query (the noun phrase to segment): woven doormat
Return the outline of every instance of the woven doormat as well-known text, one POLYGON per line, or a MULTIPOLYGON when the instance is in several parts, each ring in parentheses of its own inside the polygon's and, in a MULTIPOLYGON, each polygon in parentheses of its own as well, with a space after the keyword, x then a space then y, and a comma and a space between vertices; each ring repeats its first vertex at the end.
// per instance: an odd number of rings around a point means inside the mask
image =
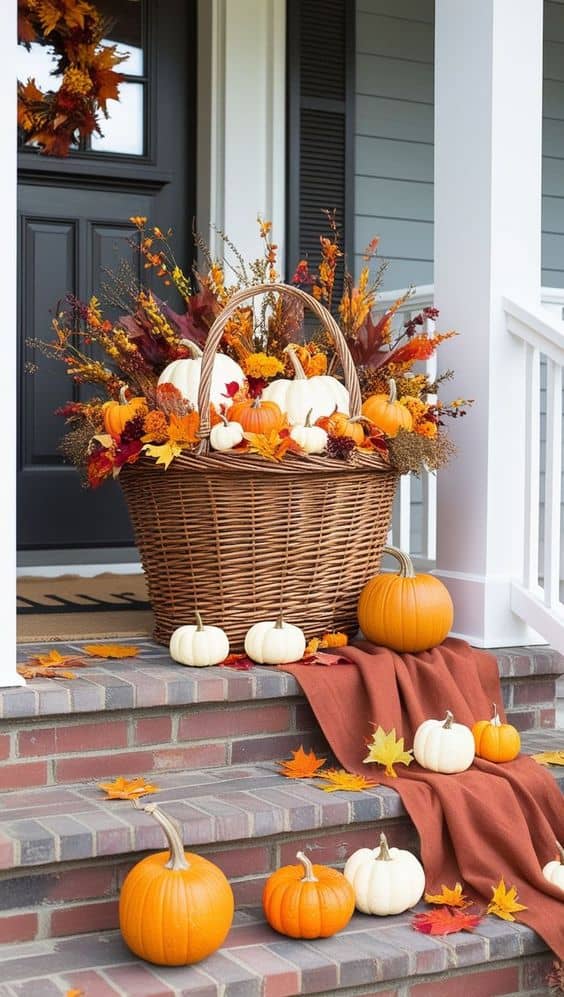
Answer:
POLYGON ((153 626, 153 614, 150 606, 144 574, 124 574, 104 573, 90 578, 70 574, 54 578, 20 577, 17 582, 17 639, 21 642, 49 640, 74 640, 98 637, 126 637, 151 635, 153 626))

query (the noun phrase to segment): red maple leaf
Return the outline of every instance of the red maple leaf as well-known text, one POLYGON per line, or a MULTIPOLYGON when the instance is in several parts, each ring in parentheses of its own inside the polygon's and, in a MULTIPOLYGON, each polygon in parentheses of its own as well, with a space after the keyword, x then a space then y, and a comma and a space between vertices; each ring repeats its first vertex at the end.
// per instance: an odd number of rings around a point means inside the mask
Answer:
POLYGON ((483 918, 481 914, 470 914, 462 910, 443 907, 427 912, 416 914, 412 921, 412 927, 422 933, 434 935, 443 935, 463 931, 473 931, 483 918))
POLYGON ((239 654, 232 653, 228 655, 228 657, 219 665, 233 668, 237 670, 249 670, 255 666, 255 664, 245 653, 239 654))

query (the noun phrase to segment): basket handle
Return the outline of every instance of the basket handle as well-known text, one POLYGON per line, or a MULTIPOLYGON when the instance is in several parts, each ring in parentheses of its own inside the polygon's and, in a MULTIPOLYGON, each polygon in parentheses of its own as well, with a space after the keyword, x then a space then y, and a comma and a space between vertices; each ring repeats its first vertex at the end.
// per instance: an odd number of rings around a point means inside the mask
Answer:
POLYGON ((354 418, 361 414, 361 393, 357 372, 345 339, 337 323, 327 308, 311 295, 297 287, 280 283, 267 283, 251 286, 234 293, 209 330, 202 358, 201 371, 198 399, 198 408, 200 415, 199 435, 202 442, 207 441, 210 433, 210 399, 213 361, 227 323, 242 303, 263 293, 274 292, 283 292, 302 300, 319 319, 333 338, 344 372, 345 384, 350 394, 350 415, 354 418))

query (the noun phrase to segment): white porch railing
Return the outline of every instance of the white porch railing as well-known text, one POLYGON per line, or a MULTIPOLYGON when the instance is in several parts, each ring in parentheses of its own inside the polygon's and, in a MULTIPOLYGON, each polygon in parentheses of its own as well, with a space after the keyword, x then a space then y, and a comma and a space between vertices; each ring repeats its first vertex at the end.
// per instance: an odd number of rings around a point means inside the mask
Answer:
MULTIPOLYGON (((525 552, 522 578, 516 579, 512 589, 512 609, 553 646, 564 652, 564 607, 562 600, 564 561, 562 554, 562 398, 562 370, 564 359, 564 288, 541 288, 542 309, 534 314, 509 301, 505 302, 508 331, 522 340, 526 351, 526 378, 527 438, 524 442, 527 480, 525 552), (541 424, 546 421, 546 436, 541 438, 541 424)), ((401 476, 389 542, 409 552, 420 569, 432 569, 436 558, 436 528, 437 508, 436 475, 427 473, 419 479, 412 476, 401 476)), ((415 287, 413 294, 397 313, 401 323, 434 303, 434 285, 415 287)), ((401 291, 386 291, 378 297, 378 310, 380 314, 399 297, 401 291)), ((436 357, 428 362, 427 369, 433 376, 436 372, 436 357)))

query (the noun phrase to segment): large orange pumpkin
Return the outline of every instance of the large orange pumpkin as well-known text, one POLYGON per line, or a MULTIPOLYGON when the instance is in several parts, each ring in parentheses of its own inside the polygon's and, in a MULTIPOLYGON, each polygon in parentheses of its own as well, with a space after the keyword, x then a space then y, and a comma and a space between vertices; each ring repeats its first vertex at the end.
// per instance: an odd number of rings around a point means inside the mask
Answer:
POLYGON ((369 396, 362 405, 362 414, 389 437, 395 437, 400 429, 411 431, 413 423, 411 414, 408 409, 397 400, 395 380, 390 379, 389 384, 390 388, 389 395, 383 394, 377 394, 369 396))
POLYGON ((312 939, 334 935, 348 924, 355 907, 354 890, 341 872, 332 868, 313 864, 304 853, 298 852, 297 857, 302 865, 284 866, 273 873, 266 882, 263 892, 263 908, 267 921, 273 929, 284 935, 295 938, 312 939))
POLYGON ((234 911, 234 899, 230 884, 221 870, 209 860, 185 851, 175 823, 154 804, 142 805, 137 807, 152 815, 164 830, 170 850, 149 855, 132 868, 124 881, 119 900, 119 924, 124 941, 135 955, 154 964, 173 966, 186 965, 198 962, 218 949, 226 938, 232 923, 234 911))
POLYGON ((401 566, 398 574, 383 572, 368 581, 361 592, 358 605, 358 620, 362 632, 367 639, 378 645, 384 646, 401 653, 414 653, 434 647, 442 642, 452 627, 454 614, 453 605, 449 592, 439 579, 429 574, 416 574, 409 556, 396 548, 384 547, 383 552, 396 558, 401 566))
POLYGON ((510 724, 502 723, 498 714, 497 707, 494 703, 493 710, 493 717, 489 720, 478 721, 472 728, 475 743, 476 755, 493 762, 505 762, 513 760, 519 754, 521 745, 519 733, 515 727, 510 724))
POLYGON ((284 417, 278 405, 274 402, 247 399, 234 403, 227 412, 227 420, 239 423, 247 433, 267 435, 271 432, 280 430, 284 423, 284 417))
POLYGON ((102 415, 106 432, 114 437, 119 437, 128 421, 147 408, 147 404, 145 398, 141 396, 126 400, 125 388, 121 388, 119 401, 111 400, 104 403, 102 407, 102 415))

